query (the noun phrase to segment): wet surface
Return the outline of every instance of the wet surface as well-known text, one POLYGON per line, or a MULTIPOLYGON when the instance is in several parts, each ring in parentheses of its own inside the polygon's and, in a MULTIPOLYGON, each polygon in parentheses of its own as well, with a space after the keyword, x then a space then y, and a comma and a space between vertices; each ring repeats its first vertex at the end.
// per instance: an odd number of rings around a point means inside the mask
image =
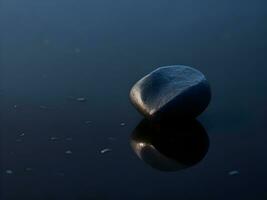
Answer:
MULTIPOLYGON (((33 199, 44 200, 64 199, 68 200, 99 199, 111 200, 116 199, 172 199, 213 199, 217 200, 234 199, 252 199, 263 200, 267 198, 266 186, 267 148, 266 122, 267 116, 267 66, 266 62, 267 42, 267 6, 264 0, 248 1, 169 1, 78 1, 70 0, 64 1, 2 0, 0 7, 1 38, 0 67, 0 76, 1 184, 1 200, 33 199), (181 170, 166 172, 154 168, 139 158, 131 147, 132 135, 142 118, 130 103, 128 96, 130 89, 134 83, 146 74, 158 67, 173 64, 182 64, 197 68, 207 76, 213 91, 211 105, 198 119, 209 140, 208 152, 181 170)), ((168 158, 175 158, 180 154, 168 155, 169 150, 157 147, 158 151, 168 158)), ((163 144, 158 141, 166 136, 160 136, 155 144, 163 144)))
POLYGON ((206 154, 208 150, 209 144, 209 139, 207 134, 205 130, 199 122, 195 120, 181 121, 176 120, 172 120, 160 122, 155 122, 147 120, 142 120, 138 125, 131 136, 131 145, 133 149, 141 160, 143 160, 156 169, 163 171, 176 171, 190 167, 197 164, 203 159, 206 154))

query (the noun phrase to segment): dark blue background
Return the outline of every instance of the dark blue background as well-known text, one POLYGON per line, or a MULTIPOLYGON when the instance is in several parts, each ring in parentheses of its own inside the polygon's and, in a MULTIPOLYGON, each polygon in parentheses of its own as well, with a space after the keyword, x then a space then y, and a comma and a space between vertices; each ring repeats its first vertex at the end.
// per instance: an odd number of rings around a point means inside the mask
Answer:
POLYGON ((0 51, 0 76, 1 184, 1 200, 14 200, 21 199, 48 200, 61 199, 72 200, 95 199, 146 199, 179 199, 183 200, 206 199, 218 200, 233 199, 237 200, 252 199, 263 200, 267 198, 266 183, 267 153, 267 92, 267 5, 265 0, 249 0, 223 1, 205 0, 201 1, 183 0, 153 0, 141 1, 119 0, 1 0, 0 5, 0 51), (132 85, 142 76, 160 66, 180 64, 196 67, 206 75, 212 86, 213 98, 209 108, 198 118, 208 133, 210 141, 209 152, 199 164, 185 170, 169 173, 158 171, 148 166, 135 155, 129 144, 129 139, 132 132, 142 118, 131 105, 128 98, 128 93, 132 85), (112 152, 101 155, 100 151, 105 148, 111 148, 112 152), (77 102, 74 98, 87 97, 87 102, 77 102), (233 177, 228 174, 231 170, 238 170, 239 174, 233 177), (72 150, 72 155, 65 154, 66 150, 72 150), (58 137, 57 141, 51 141, 50 137, 58 137), (5 170, 12 170, 13 174, 7 174, 5 170), (91 125, 85 124, 88 120, 92 121, 91 125))

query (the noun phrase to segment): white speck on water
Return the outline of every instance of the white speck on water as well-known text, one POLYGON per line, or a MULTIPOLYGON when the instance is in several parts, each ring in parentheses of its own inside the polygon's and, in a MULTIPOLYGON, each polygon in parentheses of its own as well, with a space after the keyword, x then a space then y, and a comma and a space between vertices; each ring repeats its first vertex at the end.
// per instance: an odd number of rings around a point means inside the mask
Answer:
POLYGON ((50 137, 51 142, 52 141, 54 141, 58 140, 58 137, 50 137))
POLYGON ((9 169, 5 171, 5 173, 10 175, 13 174, 13 171, 9 169))
POLYGON ((239 173, 239 171, 235 170, 233 170, 228 173, 230 176, 238 175, 239 173))
POLYGON ((99 152, 102 154, 104 154, 112 151, 112 149, 108 148, 104 148, 106 149, 103 149, 99 152))
POLYGON ((22 137, 25 136, 25 133, 22 133, 18 136, 22 137))
POLYGON ((69 154, 67 155, 72 154, 72 151, 71 150, 67 150, 66 152, 65 150, 65 154, 69 154))
POLYGON ((120 126, 124 127, 126 125, 123 121, 121 124, 120 122, 120 126))
POLYGON ((87 99, 83 97, 79 97, 75 99, 79 102, 85 102, 86 100, 87 99))

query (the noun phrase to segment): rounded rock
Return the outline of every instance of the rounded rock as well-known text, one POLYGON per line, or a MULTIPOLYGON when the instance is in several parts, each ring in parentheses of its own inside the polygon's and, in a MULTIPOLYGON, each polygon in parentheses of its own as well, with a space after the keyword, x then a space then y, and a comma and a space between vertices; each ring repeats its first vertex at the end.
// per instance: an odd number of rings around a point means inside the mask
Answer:
POLYGON ((158 119, 174 118, 172 117, 184 119, 189 118, 194 118, 201 114, 207 107, 211 99, 211 91, 210 86, 205 76, 199 71, 191 67, 180 65, 169 66, 161 67, 151 72, 136 83, 132 88, 130 92, 130 99, 133 104, 141 114, 148 118, 158 119))

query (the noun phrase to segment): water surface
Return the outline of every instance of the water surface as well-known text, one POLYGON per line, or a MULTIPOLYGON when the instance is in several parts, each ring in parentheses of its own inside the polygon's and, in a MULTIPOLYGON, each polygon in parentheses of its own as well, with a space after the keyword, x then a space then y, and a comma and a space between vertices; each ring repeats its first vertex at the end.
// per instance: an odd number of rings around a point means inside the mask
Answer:
POLYGON ((0 193, 3 200, 31 199, 45 200, 62 199, 70 200, 97 199, 157 200, 162 199, 208 199, 223 200, 266 199, 267 137, 266 133, 267 105, 267 66, 266 62, 267 42, 267 6, 265 0, 245 1, 214 1, 210 0, 198 1, 181 0, 177 1, 150 0, 146 1, 52 0, 41 1, 31 0, 2 0, 0 6, 1 39, 0 66, 0 77, 1 183, 0 193), (204 73, 211 83, 213 94, 212 101, 208 109, 197 119, 204 128, 209 140, 208 152, 202 160, 194 165, 178 171, 168 172, 157 170, 138 158, 131 146, 131 135, 142 119, 129 102, 128 94, 131 87, 138 79, 158 67, 179 64, 195 67, 204 73))

